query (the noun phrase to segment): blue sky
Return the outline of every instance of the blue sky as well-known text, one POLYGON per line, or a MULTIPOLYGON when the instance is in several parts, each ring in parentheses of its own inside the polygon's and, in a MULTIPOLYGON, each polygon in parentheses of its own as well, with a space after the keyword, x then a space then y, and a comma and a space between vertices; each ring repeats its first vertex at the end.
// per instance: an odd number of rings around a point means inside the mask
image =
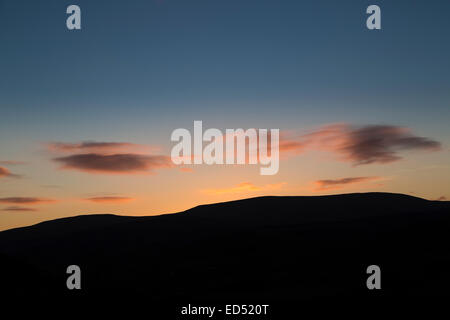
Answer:
POLYGON ((65 28, 65 7, 73 2, 55 1, 1 1, 0 21, 2 46, 0 64, 3 76, 0 81, 2 117, 8 125, 13 117, 24 121, 26 126, 36 122, 53 124, 70 118, 77 122, 86 122, 85 115, 100 116, 110 113, 118 118, 148 115, 155 117, 179 113, 189 119, 194 114, 212 116, 210 109, 255 113, 276 108, 291 114, 294 110, 306 117, 323 117, 330 113, 353 115, 366 108, 371 116, 382 122, 384 113, 409 112, 412 120, 417 121, 414 113, 422 114, 431 107, 445 117, 449 117, 450 44, 447 40, 450 22, 446 15, 450 7, 447 1, 377 1, 382 10, 382 31, 370 31, 365 28, 365 9, 370 1, 205 1, 165 0, 117 2, 105 1, 76 1, 82 10, 82 31, 70 31, 65 28))

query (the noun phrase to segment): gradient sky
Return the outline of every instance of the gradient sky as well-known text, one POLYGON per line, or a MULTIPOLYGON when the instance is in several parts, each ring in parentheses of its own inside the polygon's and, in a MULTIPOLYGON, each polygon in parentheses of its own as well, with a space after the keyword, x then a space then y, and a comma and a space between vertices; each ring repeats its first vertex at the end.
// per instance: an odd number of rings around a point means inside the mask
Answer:
POLYGON ((346 192, 381 191, 406 193, 430 199, 450 199, 450 40, 450 1, 349 1, 251 0, 43 1, 0 0, 0 230, 67 216, 96 213, 111 213, 127 215, 148 215, 180 211, 199 204, 263 195, 315 195, 346 192), (176 127, 192 130, 193 120, 202 120, 205 128, 279 128, 293 147, 283 153, 279 174, 272 176, 259 176, 259 166, 190 166, 186 169, 158 167, 147 172, 95 173, 61 166, 68 163, 53 160, 89 152, 103 155, 105 146, 86 148, 79 144, 85 141, 131 143, 136 145, 112 145, 110 152, 170 155, 170 134, 176 127), (370 128, 387 143, 370 159, 357 140, 370 128), (372 4, 380 5, 382 12, 382 30, 370 31, 365 27, 366 7, 372 4), (69 31, 66 27, 66 7, 72 4, 80 5, 82 13, 82 31, 69 31), (323 145, 324 128, 337 128, 337 143, 351 144, 346 153, 335 146, 323 145), (393 158, 389 161, 382 157, 390 154, 393 158), (313 135, 315 142, 304 142, 313 135))

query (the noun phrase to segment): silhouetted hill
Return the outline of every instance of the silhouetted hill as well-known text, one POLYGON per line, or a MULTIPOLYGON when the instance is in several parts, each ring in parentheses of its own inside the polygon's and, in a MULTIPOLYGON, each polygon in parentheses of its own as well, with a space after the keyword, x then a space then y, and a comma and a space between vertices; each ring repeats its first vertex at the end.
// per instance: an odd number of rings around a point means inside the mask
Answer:
POLYGON ((299 300, 330 296, 368 297, 375 295, 395 298, 400 297, 430 295, 445 295, 450 283, 448 273, 450 262, 448 251, 450 219, 450 203, 425 200, 405 195, 385 193, 364 193, 309 197, 263 197, 199 206, 180 213, 145 217, 126 217, 110 215, 80 216, 45 222, 32 226, 0 232, 0 271, 8 276, 0 288, 11 295, 69 296, 74 294, 95 297, 107 295, 127 297, 137 295, 148 300, 207 301, 250 301, 299 300), (66 267, 73 264, 80 265, 82 272, 82 290, 78 292, 66 290, 66 267), (376 292, 366 289, 366 267, 373 264, 380 265, 382 272, 382 290, 376 292))

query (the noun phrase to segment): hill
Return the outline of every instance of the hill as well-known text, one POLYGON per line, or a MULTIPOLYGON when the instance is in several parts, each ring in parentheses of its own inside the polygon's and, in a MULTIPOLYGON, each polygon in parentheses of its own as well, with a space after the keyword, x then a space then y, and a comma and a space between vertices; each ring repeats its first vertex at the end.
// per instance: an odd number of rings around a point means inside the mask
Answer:
POLYGON ((145 217, 128 217, 109 215, 87 215, 49 221, 32 226, 0 232, 0 272, 7 276, 0 289, 12 296, 69 296, 74 294, 92 297, 111 295, 117 297, 138 296, 147 300, 176 301, 263 301, 307 300, 322 297, 343 296, 360 298, 375 295, 391 298, 418 296, 445 295, 450 282, 447 272, 450 266, 448 247, 450 236, 450 202, 430 201, 401 194, 379 193, 364 193, 309 197, 263 197, 199 206, 180 213, 145 217), (66 267, 73 264, 80 265, 82 272, 82 290, 75 292, 66 289, 66 267), (382 272, 382 290, 376 292, 366 289, 366 267, 373 264, 380 265, 382 272))

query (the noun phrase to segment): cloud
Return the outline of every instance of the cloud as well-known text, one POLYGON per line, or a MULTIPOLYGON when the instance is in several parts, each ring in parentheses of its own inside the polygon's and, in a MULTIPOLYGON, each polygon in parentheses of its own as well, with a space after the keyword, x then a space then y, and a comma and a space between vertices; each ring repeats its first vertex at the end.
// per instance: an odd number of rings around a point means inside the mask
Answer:
POLYGON ((424 137, 417 136, 411 133, 410 129, 402 127, 386 125, 372 125, 357 127, 346 124, 332 124, 320 128, 308 134, 295 138, 290 138, 287 136, 282 136, 280 143, 280 151, 293 151, 299 153, 309 150, 317 150, 331 152, 338 155, 339 160, 349 162, 356 166, 375 163, 384 164, 393 162, 402 159, 398 152, 406 150, 436 151, 441 149, 441 144, 434 140, 424 137))
POLYGON ((37 211, 37 209, 25 207, 14 206, 10 206, 12 207, 8 207, 1 210, 3 211, 7 211, 24 212, 32 212, 37 211))
POLYGON ((98 203, 118 203, 131 201, 136 199, 133 198, 125 197, 110 196, 107 196, 103 197, 95 197, 84 199, 85 200, 98 203))
POLYGON ((94 173, 124 174, 148 172, 158 168, 170 167, 172 165, 169 157, 156 155, 126 154, 115 154, 107 155, 92 153, 86 154, 78 154, 62 157, 54 158, 53 160, 62 164, 64 169, 71 169, 94 173))
POLYGON ((341 188, 347 185, 349 185, 378 180, 381 178, 379 177, 349 177, 345 178, 338 179, 320 180, 313 182, 316 186, 315 191, 332 190, 341 188))
POLYGON ((130 153, 150 151, 154 151, 160 148, 143 145, 125 142, 105 142, 87 141, 82 142, 71 143, 61 142, 52 142, 47 144, 48 150, 56 152, 81 153, 95 153, 100 154, 123 153, 130 153))
POLYGON ((274 184, 269 184, 262 186, 257 186, 252 183, 248 182, 243 182, 233 187, 217 189, 207 189, 203 191, 210 194, 219 195, 223 194, 240 193, 257 192, 266 191, 277 190, 281 188, 286 184, 285 182, 274 184))
POLYGON ((22 176, 15 174, 11 173, 8 169, 0 166, 0 178, 5 177, 9 177, 18 178, 22 176))
POLYGON ((0 198, 0 203, 16 204, 29 205, 39 204, 44 203, 55 202, 55 200, 42 198, 30 197, 8 197, 6 198, 0 198))
POLYGON ((296 141, 288 140, 284 140, 283 137, 280 137, 279 148, 280 152, 294 152, 298 153, 302 152, 305 149, 306 145, 306 144, 296 141))
POLYGON ((3 165, 23 165, 28 163, 26 162, 20 161, 16 161, 6 160, 4 161, 0 161, 0 164, 3 165))
POLYGON ((69 155, 65 155, 53 158, 54 161, 62 164, 62 168, 82 171, 91 173, 112 174, 126 174, 149 173, 155 169, 171 167, 172 163, 169 157, 161 155, 153 155, 144 153, 157 148, 148 146, 124 142, 106 142, 87 141, 75 143, 55 142, 47 144, 50 151, 62 153, 70 153, 69 155))
POLYGON ((10 176, 8 175, 10 175, 10 171, 7 169, 3 167, 0 167, 0 177, 10 176))

